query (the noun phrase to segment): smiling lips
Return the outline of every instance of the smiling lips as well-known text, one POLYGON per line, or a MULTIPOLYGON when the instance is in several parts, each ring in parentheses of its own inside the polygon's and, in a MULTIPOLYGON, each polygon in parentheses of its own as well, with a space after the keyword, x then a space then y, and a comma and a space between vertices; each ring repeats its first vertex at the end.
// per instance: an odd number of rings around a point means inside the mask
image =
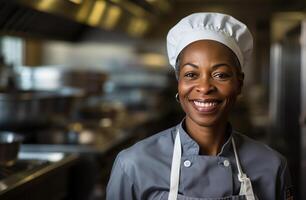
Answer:
POLYGON ((209 99, 205 100, 193 100, 193 105, 197 111, 202 112, 203 114, 207 113, 206 114, 212 113, 217 110, 218 106, 221 102, 220 100, 212 99, 209 99))

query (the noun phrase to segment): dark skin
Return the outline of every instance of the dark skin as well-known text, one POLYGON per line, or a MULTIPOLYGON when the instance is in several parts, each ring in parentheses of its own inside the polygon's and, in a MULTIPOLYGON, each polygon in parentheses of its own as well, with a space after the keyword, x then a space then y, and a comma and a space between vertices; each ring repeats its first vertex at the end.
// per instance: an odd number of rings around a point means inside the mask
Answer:
POLYGON ((243 85, 244 75, 241 71, 240 65, 236 56, 229 48, 219 42, 208 40, 200 40, 190 44, 181 52, 180 57, 178 83, 178 92, 181 106, 186 114, 185 127, 188 134, 200 145, 200 154, 205 155, 217 155, 228 138, 226 131, 229 113, 235 103, 237 97, 240 93, 243 85))

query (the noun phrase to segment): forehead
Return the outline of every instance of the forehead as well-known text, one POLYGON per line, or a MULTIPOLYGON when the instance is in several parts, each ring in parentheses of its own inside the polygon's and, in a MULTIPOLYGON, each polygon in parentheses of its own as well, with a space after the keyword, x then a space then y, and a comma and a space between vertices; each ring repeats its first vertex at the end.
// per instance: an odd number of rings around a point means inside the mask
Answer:
POLYGON ((237 56, 235 55, 231 49, 219 42, 211 40, 200 40, 192 43, 188 45, 182 50, 181 55, 180 57, 181 61, 193 59, 192 60, 202 59, 200 60, 212 60, 217 62, 220 61, 226 61, 230 62, 234 64, 239 63, 238 60, 237 56))

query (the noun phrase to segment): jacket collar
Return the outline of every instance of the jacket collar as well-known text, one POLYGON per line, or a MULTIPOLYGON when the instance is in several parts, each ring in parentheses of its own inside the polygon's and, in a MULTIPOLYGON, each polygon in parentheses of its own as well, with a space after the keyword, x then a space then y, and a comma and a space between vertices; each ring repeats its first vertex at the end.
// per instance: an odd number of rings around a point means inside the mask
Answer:
MULTIPOLYGON (((179 123, 176 127, 176 130, 178 129, 179 130, 182 148, 182 155, 185 156, 195 155, 199 155, 200 151, 200 147, 199 146, 189 135, 185 130, 184 127, 185 119, 183 119, 180 124, 179 123)), ((231 123, 228 123, 227 130, 230 134, 230 135, 227 140, 222 147, 220 152, 216 155, 219 156, 224 156, 229 154, 232 150, 232 145, 231 140, 234 134, 234 133, 230 124, 231 123)), ((176 131, 173 131, 173 138, 175 138, 176 131)))

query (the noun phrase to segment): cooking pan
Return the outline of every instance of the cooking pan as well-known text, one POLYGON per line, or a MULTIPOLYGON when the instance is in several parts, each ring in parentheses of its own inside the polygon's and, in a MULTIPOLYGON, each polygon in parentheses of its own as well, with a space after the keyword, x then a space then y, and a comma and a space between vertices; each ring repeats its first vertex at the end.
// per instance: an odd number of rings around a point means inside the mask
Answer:
POLYGON ((3 166, 10 166, 14 164, 17 159, 20 146, 20 145, 22 141, 22 136, 12 132, 0 132, 0 167, 3 166))
POLYGON ((14 130, 23 129, 29 127, 38 127, 46 125, 55 120, 63 119, 67 118, 71 116, 73 111, 84 95, 83 91, 79 89, 71 88, 61 88, 63 89, 52 91, 28 90, 0 91, 0 129, 5 130, 14 130))

